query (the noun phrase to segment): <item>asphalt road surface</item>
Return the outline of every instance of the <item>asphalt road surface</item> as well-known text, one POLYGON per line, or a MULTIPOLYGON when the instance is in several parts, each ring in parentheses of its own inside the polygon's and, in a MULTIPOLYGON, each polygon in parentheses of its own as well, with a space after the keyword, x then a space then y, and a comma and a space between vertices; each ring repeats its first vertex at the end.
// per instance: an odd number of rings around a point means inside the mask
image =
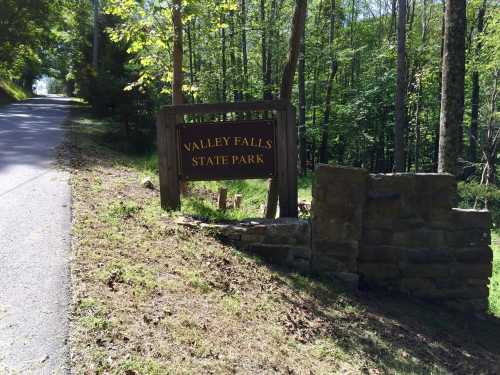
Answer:
POLYGON ((68 351, 67 347, 69 292, 70 224, 71 217, 70 206, 71 197, 67 173, 54 168, 55 147, 62 142, 64 133, 61 126, 68 115, 71 104, 68 98, 44 97, 0 107, 0 374, 62 374, 67 372, 68 351))

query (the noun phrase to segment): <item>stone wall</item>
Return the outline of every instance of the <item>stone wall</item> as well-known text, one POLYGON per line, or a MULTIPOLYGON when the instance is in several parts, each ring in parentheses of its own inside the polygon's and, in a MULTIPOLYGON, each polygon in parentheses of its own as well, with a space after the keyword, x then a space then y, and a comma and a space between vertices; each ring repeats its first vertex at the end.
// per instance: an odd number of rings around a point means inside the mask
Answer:
POLYGON ((366 170, 322 165, 317 168, 313 187, 311 268, 315 272, 350 281, 360 278, 360 282, 370 286, 376 286, 426 299, 437 301, 454 308, 469 310, 486 310, 488 301, 488 285, 492 270, 492 252, 489 246, 491 221, 489 211, 452 209, 456 196, 456 183, 453 175, 439 174, 396 174, 370 175, 366 170))
POLYGON ((257 255, 274 264, 283 265, 290 267, 301 272, 308 272, 310 268, 311 244, 310 221, 290 218, 282 218, 275 220, 250 220, 237 223, 222 224, 218 223, 209 223, 197 222, 193 220, 179 221, 179 224, 190 226, 195 226, 211 232, 217 237, 223 241, 228 242, 245 251, 257 255))
POLYGON ((188 220, 180 224, 206 229, 221 239, 276 264, 285 265, 302 272, 312 272, 341 280, 356 288, 359 283, 438 302, 453 308, 462 310, 485 311, 488 305, 488 285, 492 270, 492 252, 489 246, 491 221, 489 211, 454 209, 456 194, 456 180, 451 174, 369 174, 365 169, 349 168, 320 165, 316 170, 313 186, 312 221, 294 219, 256 220, 227 224, 212 224, 188 220))

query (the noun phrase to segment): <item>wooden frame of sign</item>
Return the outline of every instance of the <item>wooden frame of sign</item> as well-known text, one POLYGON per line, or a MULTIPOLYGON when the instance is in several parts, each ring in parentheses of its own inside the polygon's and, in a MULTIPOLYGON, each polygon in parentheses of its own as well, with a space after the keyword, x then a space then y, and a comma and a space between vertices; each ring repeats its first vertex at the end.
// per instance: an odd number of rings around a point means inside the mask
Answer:
MULTIPOLYGON (((277 178, 279 190, 280 217, 297 217, 297 132, 294 107, 287 100, 274 100, 270 101, 242 102, 207 104, 191 104, 164 106, 160 111, 157 117, 157 141, 159 161, 160 185, 161 205, 163 209, 176 210, 180 208, 180 194, 179 183, 182 179, 190 180, 189 176, 183 176, 180 160, 181 146, 179 141, 180 117, 189 114, 240 113, 273 111, 275 115, 276 126, 273 163, 273 173, 272 178, 277 178)), ((231 179, 241 179, 248 178, 243 170, 241 177, 231 177, 231 179)), ((204 180, 222 179, 218 175, 214 178, 208 175, 204 180)), ((263 178, 272 176, 253 176, 249 178, 263 178)), ((232 124, 244 123, 244 121, 231 121, 232 124)), ((216 125, 221 128, 225 123, 221 122, 216 125)))

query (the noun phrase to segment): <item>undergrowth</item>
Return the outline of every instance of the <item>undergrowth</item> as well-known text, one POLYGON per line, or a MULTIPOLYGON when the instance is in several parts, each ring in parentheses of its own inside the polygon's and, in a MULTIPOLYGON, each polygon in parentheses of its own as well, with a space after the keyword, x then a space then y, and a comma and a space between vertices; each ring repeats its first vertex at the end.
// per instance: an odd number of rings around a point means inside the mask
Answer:
POLYGON ((11 102, 16 101, 24 100, 32 96, 23 89, 14 83, 10 81, 4 79, 0 79, 0 104, 6 104, 11 102))

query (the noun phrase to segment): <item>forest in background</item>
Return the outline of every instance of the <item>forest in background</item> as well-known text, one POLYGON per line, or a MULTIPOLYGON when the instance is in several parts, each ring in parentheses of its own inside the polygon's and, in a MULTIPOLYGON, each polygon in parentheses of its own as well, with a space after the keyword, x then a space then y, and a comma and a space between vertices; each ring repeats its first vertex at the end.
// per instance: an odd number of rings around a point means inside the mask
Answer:
MULTIPOLYGON (((1 0, 0 29, 0 78, 11 80, 30 90, 35 78, 46 75, 56 78, 59 83, 53 90, 85 98, 99 115, 112 115, 122 124, 122 136, 142 151, 151 149, 155 135, 154 114, 161 105, 172 103, 175 57, 180 52, 175 50, 174 15, 178 8, 183 38, 180 51, 182 92, 176 102, 198 103, 271 99, 280 97, 280 86, 289 48, 289 41, 296 2, 287 0, 207 0, 170 1, 148 0, 41 0, 36 2, 1 0)), ((367 168, 373 172, 392 172, 395 168, 395 129, 399 129, 400 144, 404 152, 399 170, 411 172, 433 172, 437 171, 438 157, 445 3, 441 1, 421 0, 309 0, 304 31, 301 39, 297 69, 290 97, 297 110, 299 141, 299 170, 304 173, 320 161, 367 168)), ((465 196, 471 205, 481 196, 491 201, 496 200, 496 155, 498 111, 497 97, 500 61, 500 7, 495 0, 467 0, 465 39, 464 117, 458 148, 458 178, 471 182, 465 196), (491 186, 484 190, 478 183, 491 186)))

